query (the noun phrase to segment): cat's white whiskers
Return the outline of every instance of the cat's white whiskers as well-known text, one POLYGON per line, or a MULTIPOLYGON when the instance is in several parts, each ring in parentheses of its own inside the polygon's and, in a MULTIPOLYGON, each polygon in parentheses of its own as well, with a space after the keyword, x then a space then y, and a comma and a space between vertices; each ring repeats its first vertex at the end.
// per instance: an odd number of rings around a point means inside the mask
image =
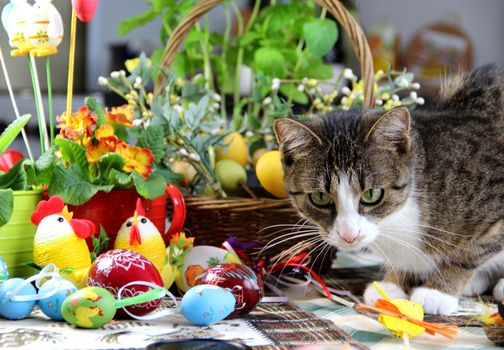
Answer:
POLYGON ((279 244, 285 243, 286 241, 293 240, 293 239, 319 235, 319 231, 317 230, 305 230, 307 231, 302 231, 293 233, 289 233, 273 239, 266 244, 262 250, 265 250, 270 249, 275 246, 279 244))
POLYGON ((262 237, 267 238, 273 236, 286 231, 292 231, 287 234, 293 233, 291 234, 294 234, 300 232, 303 230, 315 230, 319 229, 315 226, 300 226, 298 227, 291 227, 278 230, 274 232, 262 237))
POLYGON ((474 237, 478 235, 461 234, 449 231, 429 225, 419 224, 420 227, 428 228, 433 230, 456 236, 465 237, 463 238, 470 237, 474 237))
POLYGON ((441 273, 438 265, 434 260, 412 244, 397 237, 393 237, 383 233, 382 237, 383 236, 390 239, 394 241, 398 244, 402 246, 419 258, 427 267, 433 269, 430 271, 425 271, 429 273, 434 272, 439 276, 441 280, 445 280, 441 273))
POLYGON ((382 249, 379 246, 378 242, 374 241, 371 245, 372 246, 374 245, 381 253, 381 254, 386 261, 388 262, 389 266, 393 273, 397 281, 399 281, 399 277, 394 266, 389 259, 382 249))

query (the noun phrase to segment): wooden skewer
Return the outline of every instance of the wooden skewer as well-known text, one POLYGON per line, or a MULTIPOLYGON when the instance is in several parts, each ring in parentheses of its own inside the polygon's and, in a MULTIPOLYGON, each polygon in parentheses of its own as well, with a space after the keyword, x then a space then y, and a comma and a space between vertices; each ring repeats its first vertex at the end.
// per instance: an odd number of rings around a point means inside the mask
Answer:
POLYGON ((69 64, 68 69, 67 96, 66 111, 68 117, 72 112, 73 85, 74 74, 75 56, 76 34, 77 19, 76 12, 73 8, 72 10, 70 40, 69 64))

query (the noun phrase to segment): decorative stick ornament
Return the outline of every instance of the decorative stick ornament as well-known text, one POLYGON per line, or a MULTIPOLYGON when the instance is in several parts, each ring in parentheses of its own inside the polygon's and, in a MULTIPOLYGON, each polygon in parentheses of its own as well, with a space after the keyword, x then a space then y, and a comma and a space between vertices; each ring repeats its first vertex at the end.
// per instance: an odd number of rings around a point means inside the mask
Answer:
POLYGON ((453 325, 445 325, 427 322, 423 322, 424 314, 423 307, 419 304, 405 299, 394 299, 393 301, 377 282, 373 282, 373 285, 384 299, 378 299, 373 306, 362 304, 355 306, 356 310, 371 311, 379 312, 379 321, 394 335, 402 338, 406 349, 410 349, 409 340, 418 335, 425 332, 431 335, 438 333, 451 339, 454 337, 457 331, 457 326, 453 325))
POLYGON ((71 115, 72 111, 73 86, 74 74, 75 58, 76 36, 77 18, 83 22, 86 23, 92 20, 96 11, 98 4, 98 0, 72 0, 72 15, 71 19, 70 42, 68 74, 67 89, 67 96, 66 111, 67 115, 71 115))
MULTIPOLYGON (((52 0, 36 0, 32 11, 27 28, 27 37, 33 47, 30 51, 30 56, 42 57, 46 56, 46 69, 49 112, 50 136, 50 144, 52 144, 54 137, 54 119, 53 110, 51 68, 49 56, 58 53, 57 48, 63 39, 64 31, 63 22, 60 13, 52 3, 52 0)), ((40 90, 38 92, 40 100, 39 108, 41 111, 41 117, 45 120, 40 90)), ((35 61, 31 59, 34 71, 36 71, 35 61)), ((34 76, 38 79, 38 73, 34 76)))
MULTIPOLYGON (((10 80, 8 71, 5 63, 5 59, 1 47, 0 49, 0 62, 5 77, 5 81, 9 95, 16 118, 20 118, 19 108, 18 108, 10 80)), ((2 25, 5 31, 9 34, 9 17, 13 12, 12 11, 14 8, 14 4, 12 1, 5 5, 2 11, 2 25)), ((29 156, 32 162, 34 161, 33 154, 28 137, 24 128, 20 130, 29 156)), ((25 4, 27 6, 21 5, 22 8, 31 7, 25 1, 20 3, 25 4)), ((14 13, 14 14, 20 9, 18 8, 14 13)), ((9 40, 10 42, 10 35, 9 40)))

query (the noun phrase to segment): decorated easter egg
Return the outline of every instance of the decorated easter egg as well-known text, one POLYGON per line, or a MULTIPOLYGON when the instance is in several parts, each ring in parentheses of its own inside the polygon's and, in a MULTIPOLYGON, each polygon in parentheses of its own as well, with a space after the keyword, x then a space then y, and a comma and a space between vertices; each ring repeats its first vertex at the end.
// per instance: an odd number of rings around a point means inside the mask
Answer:
POLYGON ((42 312, 50 318, 54 320, 61 321, 64 319, 61 310, 62 305, 65 299, 73 293, 77 291, 77 287, 71 282, 67 280, 63 279, 51 279, 44 283, 39 289, 38 294, 41 295, 48 293, 55 289, 59 290, 56 293, 46 298, 41 299, 38 301, 38 305, 42 312))
MULTIPOLYGON (((26 301, 16 301, 12 300, 12 292, 17 286, 26 280, 19 278, 11 278, 0 284, 0 316, 7 319, 15 320, 24 318, 31 314, 32 311, 36 304, 36 300, 26 301)), ((16 295, 21 296, 32 296, 36 297, 37 294, 35 289, 31 284, 27 283, 16 295)))
MULTIPOLYGON (((131 282, 136 281, 150 282, 163 288, 163 281, 156 267, 147 259, 139 253, 124 249, 113 249, 99 256, 93 263, 90 269, 88 277, 88 285, 101 287, 106 289, 116 297, 120 288, 131 282)), ((126 307, 128 311, 137 316, 142 316, 152 311, 158 307, 162 300, 158 299, 153 301, 130 306, 126 307)), ((149 287, 142 285, 133 285, 124 289, 121 298, 125 298, 135 296, 149 290, 149 287)), ((116 312, 118 317, 130 317, 120 309, 116 312)))
POLYGON ((99 328, 113 319, 116 311, 115 304, 115 298, 110 292, 105 289, 97 287, 88 287, 81 289, 67 297, 63 303, 61 309, 62 316, 67 322, 80 328, 87 328, 92 329, 99 328))
POLYGON ((264 293, 263 291, 264 287, 261 279, 252 269, 245 265, 230 263, 222 263, 208 268, 199 275, 195 282, 196 285, 216 285, 230 290, 233 294, 236 300, 235 310, 228 318, 240 317, 253 310, 262 298, 264 293))
POLYGON ((188 290, 186 294, 183 297, 181 303, 181 313, 192 324, 204 326, 223 320, 234 310, 236 300, 230 291, 220 287, 212 285, 199 285, 188 290))
POLYGON ((5 260, 4 261, 2 257, 0 257, 0 283, 1 283, 5 281, 9 278, 9 275, 7 267, 5 260))
POLYGON ((199 275, 210 266, 213 266, 225 262, 231 262, 241 264, 240 259, 234 254, 224 249, 211 246, 201 245, 203 246, 198 246, 192 247, 183 260, 183 263, 180 267, 180 272, 176 280, 177 285, 179 289, 185 292, 186 291, 195 285, 195 281, 198 275, 199 275))

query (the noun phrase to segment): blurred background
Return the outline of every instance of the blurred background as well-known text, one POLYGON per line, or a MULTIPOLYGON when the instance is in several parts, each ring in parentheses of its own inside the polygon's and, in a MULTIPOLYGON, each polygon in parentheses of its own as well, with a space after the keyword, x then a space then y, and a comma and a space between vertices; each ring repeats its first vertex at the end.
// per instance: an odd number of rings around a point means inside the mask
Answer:
MULTIPOLYGON (((459 69, 469 69, 488 63, 495 63, 504 67, 504 0, 475 1, 471 0, 346 0, 345 4, 359 20, 366 32, 373 51, 376 70, 388 68, 390 62, 395 69, 405 68, 415 73, 416 77, 422 84, 422 95, 429 96, 435 94, 439 86, 440 76, 459 69)), ((146 0, 100 0, 95 18, 88 24, 78 23, 75 75, 75 106, 81 105, 85 96, 94 95, 110 104, 121 102, 111 100, 97 83, 98 76, 107 76, 113 70, 123 69, 124 61, 143 52, 150 54, 157 48, 161 47, 160 38, 161 19, 157 19, 122 36, 118 34, 119 23, 125 19, 146 12, 150 8, 146 0)), ((2 30, 0 34, 0 40, 21 113, 35 113, 27 57, 16 58, 10 57, 7 34, 2 30)), ((65 108, 69 32, 65 32, 64 40, 59 47, 59 53, 51 58, 55 114, 61 114, 65 108)), ((325 57, 325 61, 337 67, 349 66, 359 70, 349 43, 342 37, 331 52, 325 57)), ((7 91, 4 76, 0 74, 0 131, 4 128, 14 115, 7 91)), ((225 23, 222 8, 215 8, 208 15, 210 27, 216 31, 224 31, 225 23)), ((69 0, 53 0, 53 4, 60 10, 66 30, 70 25, 71 6, 69 0)), ((237 4, 246 18, 253 3, 246 0, 238 0, 237 4)), ((43 60, 38 60, 41 87, 46 87, 43 60)), ((30 134, 35 135, 36 118, 32 118, 28 128, 30 134)))

